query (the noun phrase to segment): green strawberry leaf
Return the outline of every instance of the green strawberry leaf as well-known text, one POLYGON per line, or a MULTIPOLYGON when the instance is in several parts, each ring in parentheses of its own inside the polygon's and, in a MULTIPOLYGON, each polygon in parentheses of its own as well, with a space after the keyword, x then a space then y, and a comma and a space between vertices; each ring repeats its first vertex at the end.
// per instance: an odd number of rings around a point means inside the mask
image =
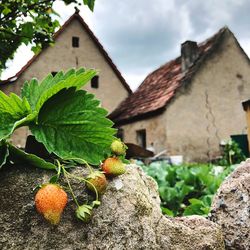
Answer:
POLYGON ((27 102, 26 98, 22 99, 18 96, 16 94, 12 93, 8 96, 4 93, 1 90, 0 93, 0 112, 3 113, 9 113, 13 118, 18 119, 25 113, 29 113, 30 109, 29 103, 27 102))
POLYGON ((32 111, 38 112, 45 102, 54 95, 63 89, 73 87, 79 89, 85 85, 92 77, 96 75, 96 71, 92 69, 88 70, 82 68, 78 70, 71 69, 64 74, 63 72, 59 72, 53 77, 50 73, 46 78, 45 77, 39 85, 38 81, 36 79, 32 79, 29 83, 28 81, 25 82, 21 93, 22 97, 26 97, 31 107, 32 111))
POLYGON ((5 165, 6 162, 9 155, 9 152, 7 144, 3 141, 0 141, 0 168, 4 165, 5 165))
POLYGON ((106 118, 107 112, 105 109, 99 107, 100 102, 95 99, 93 95, 81 90, 76 91, 75 87, 68 89, 64 89, 52 97, 44 104, 39 113, 38 118, 36 123, 30 125, 30 129, 36 138, 36 140, 43 143, 48 151, 54 153, 59 157, 63 159, 73 159, 77 158, 82 159, 90 164, 97 165, 103 160, 105 151, 109 148, 114 138, 115 131, 112 127, 113 123, 108 119, 106 118))
POLYGON ((24 161, 30 164, 39 168, 50 170, 56 170, 56 166, 53 164, 49 162, 48 162, 41 158, 33 154, 28 153, 16 147, 9 143, 8 145, 8 149, 10 154, 10 160, 14 162, 14 163, 18 163, 24 161))
POLYGON ((1 126, 0 135, 0 140, 6 139, 7 138, 12 134, 15 129, 26 122, 30 113, 30 108, 29 104, 26 99, 27 98, 22 99, 16 95, 12 93, 8 96, 1 91, 0 92, 0 128, 1 126))
POLYGON ((58 182, 58 175, 55 175, 51 177, 49 181, 49 183, 54 184, 58 182))

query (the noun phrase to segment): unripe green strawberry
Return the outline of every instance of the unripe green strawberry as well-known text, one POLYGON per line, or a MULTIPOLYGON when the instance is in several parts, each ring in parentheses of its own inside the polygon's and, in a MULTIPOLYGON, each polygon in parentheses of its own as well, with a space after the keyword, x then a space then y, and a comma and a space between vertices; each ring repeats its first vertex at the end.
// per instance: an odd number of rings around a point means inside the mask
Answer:
POLYGON ((96 171, 88 175, 86 179, 89 181, 86 183, 87 188, 92 191, 95 192, 93 185, 94 185, 96 189, 99 194, 103 194, 105 192, 108 183, 106 178, 104 174, 103 173, 99 171, 96 171))
POLYGON ((120 155, 125 155, 127 147, 126 146, 120 139, 117 139, 113 141, 111 145, 111 149, 113 153, 119 156, 120 155))
POLYGON ((50 184, 44 184, 35 195, 35 205, 38 212, 43 215, 45 219, 49 221, 51 224, 55 225, 59 223, 61 216, 62 213, 66 205, 67 201, 67 195, 65 191, 58 185, 48 183, 50 184))
POLYGON ((119 158, 115 157, 110 157, 106 159, 101 166, 102 170, 108 175, 112 175, 116 176, 125 173, 126 169, 125 170, 125 165, 119 158))

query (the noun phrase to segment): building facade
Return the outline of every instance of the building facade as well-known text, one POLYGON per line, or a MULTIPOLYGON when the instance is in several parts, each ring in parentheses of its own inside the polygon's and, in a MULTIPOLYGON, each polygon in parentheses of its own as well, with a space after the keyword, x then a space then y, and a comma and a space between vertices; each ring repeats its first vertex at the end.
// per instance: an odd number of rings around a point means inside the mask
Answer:
POLYGON ((156 154, 165 150, 168 155, 183 155, 186 161, 201 161, 214 158, 220 154, 220 141, 229 139, 231 135, 246 133, 246 123, 244 114, 242 110, 241 101, 249 98, 250 88, 250 63, 249 59, 242 49, 231 31, 226 27, 204 42, 199 44, 189 41, 182 43, 181 56, 174 60, 167 63, 147 76, 147 77, 135 93, 129 97, 110 115, 122 132, 125 142, 136 143, 142 146, 154 148, 156 154))

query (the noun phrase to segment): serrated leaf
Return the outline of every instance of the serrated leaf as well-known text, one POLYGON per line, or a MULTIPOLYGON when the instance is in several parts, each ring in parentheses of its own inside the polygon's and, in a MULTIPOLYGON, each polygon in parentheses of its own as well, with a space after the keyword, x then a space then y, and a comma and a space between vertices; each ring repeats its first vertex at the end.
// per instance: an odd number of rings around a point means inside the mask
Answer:
POLYGON ((38 82, 36 79, 32 79, 30 82, 26 81, 21 91, 22 97, 26 97, 33 111, 39 112, 40 109, 47 100, 57 93, 63 89, 67 89, 73 87, 79 89, 83 86, 96 75, 96 71, 91 69, 89 70, 84 70, 83 68, 78 70, 71 69, 65 73, 61 72, 57 73, 54 77, 50 74, 45 78, 44 78, 40 84, 38 82))
POLYGON ((6 162, 9 155, 9 152, 7 144, 3 141, 0 141, 0 170, 2 166, 5 165, 6 162))
POLYGON ((26 98, 22 99, 18 96, 16 94, 12 93, 8 96, 4 93, 1 90, 0 93, 0 112, 12 114, 10 115, 14 118, 20 118, 20 115, 22 115, 25 113, 29 113, 30 110, 29 103, 28 103, 26 98))
POLYGON ((6 139, 7 138, 12 134, 15 129, 23 123, 27 122, 26 121, 27 116, 29 116, 30 112, 30 107, 26 99, 27 98, 22 99, 16 95, 12 93, 11 92, 10 96, 5 95, 1 90, 0 93, 0 128, 1 126, 0 135, 0 140, 6 139))
POLYGON ((72 159, 77 158, 82 159, 90 164, 97 165, 103 160, 105 151, 109 148, 114 138, 115 131, 112 127, 113 123, 108 119, 106 118, 107 112, 105 109, 99 107, 99 101, 95 100, 93 95, 81 90, 75 91, 75 87, 68 89, 64 89, 50 99, 44 104, 39 113, 38 119, 36 124, 30 125, 30 129, 38 141, 43 143, 48 151, 54 153, 62 159, 72 159))

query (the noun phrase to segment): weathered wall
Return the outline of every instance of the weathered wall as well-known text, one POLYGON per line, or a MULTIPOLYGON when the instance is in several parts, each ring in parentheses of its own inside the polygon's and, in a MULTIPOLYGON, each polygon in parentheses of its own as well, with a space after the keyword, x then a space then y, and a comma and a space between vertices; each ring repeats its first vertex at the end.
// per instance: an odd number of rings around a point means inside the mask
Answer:
MULTIPOLYGON (((115 73, 97 47, 83 28, 79 21, 75 18, 57 38, 54 46, 45 49, 15 83, 1 86, 1 90, 8 94, 11 91, 19 94, 22 86, 25 81, 35 77, 40 80, 44 78, 48 73, 55 72, 62 70, 67 70, 73 67, 77 68, 82 67, 91 68, 95 68, 99 70, 99 89, 92 89, 89 83, 85 88, 85 89, 95 94, 97 98, 101 100, 102 106, 106 108, 110 112, 114 110, 120 102, 128 96, 128 93, 115 73), (76 36, 79 37, 79 48, 72 48, 72 36, 76 36)), ((23 139, 15 137, 14 140, 16 144, 24 145, 23 139)))
POLYGON ((246 133, 246 124, 245 115, 242 109, 241 101, 249 98, 250 88, 250 65, 248 60, 243 54, 236 44, 233 36, 229 35, 214 54, 204 63, 191 82, 187 86, 180 89, 163 114, 164 118, 159 117, 137 122, 122 126, 125 131, 125 142, 135 142, 135 131, 139 128, 146 128, 148 137, 152 141, 162 144, 155 147, 157 152, 163 148, 167 148, 168 154, 172 155, 181 154, 185 156, 185 160, 203 160, 209 157, 215 157, 219 152, 219 144, 221 140, 229 139, 231 134, 239 134, 246 133))
POLYGON ((191 83, 169 106, 165 114, 167 117, 167 147, 172 154, 184 154, 187 160, 191 160, 199 158, 204 160, 208 156, 212 158, 219 154, 219 144, 221 140, 229 139, 231 134, 239 134, 246 133, 246 124, 245 115, 242 109, 241 101, 245 99, 249 98, 250 88, 250 65, 247 59, 236 45, 233 36, 229 36, 214 55, 208 60, 198 72, 191 83))
POLYGON ((132 143, 137 144, 136 137, 136 131, 139 130, 145 129, 146 131, 146 141, 147 147, 149 147, 153 146, 154 150, 158 153, 166 149, 165 144, 167 140, 166 133, 166 116, 160 115, 159 115, 152 118, 136 122, 122 126, 121 128, 124 129, 124 141, 128 143, 132 143))

